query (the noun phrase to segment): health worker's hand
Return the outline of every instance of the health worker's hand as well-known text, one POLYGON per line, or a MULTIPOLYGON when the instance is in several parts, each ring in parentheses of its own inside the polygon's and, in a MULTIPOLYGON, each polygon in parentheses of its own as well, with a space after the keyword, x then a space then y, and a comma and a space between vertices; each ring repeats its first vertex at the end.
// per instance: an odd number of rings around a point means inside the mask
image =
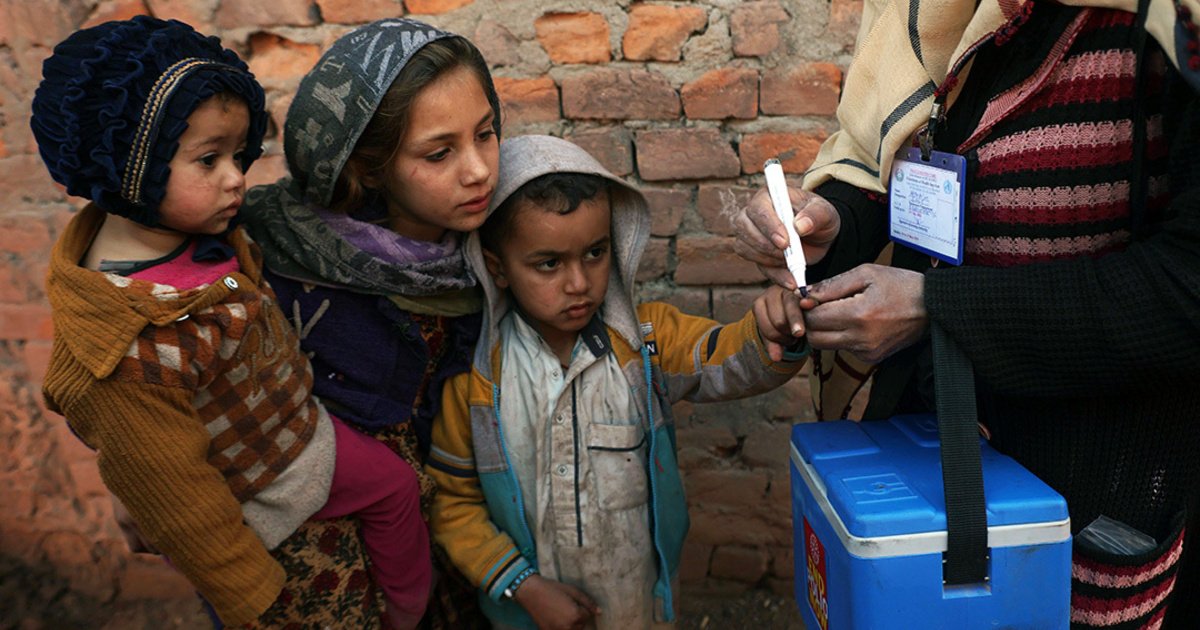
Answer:
POLYGON ((805 334, 805 329, 800 300, 797 295, 778 286, 770 286, 755 301, 752 307, 760 336, 765 343, 768 354, 773 361, 782 361, 785 347, 790 345, 805 334))
POLYGON ((923 273, 872 264, 864 264, 844 273, 813 285, 809 289, 808 297, 800 302, 805 311, 809 342, 813 348, 843 350, 868 363, 878 363, 896 352, 917 342, 924 334, 928 326, 928 317, 923 300, 923 273))
MULTIPOLYGON (((763 188, 756 193, 733 221, 737 239, 734 245, 735 252, 744 259, 756 263, 761 271, 774 283, 788 290, 797 290, 796 283, 786 266, 783 253, 789 242, 783 225, 776 216, 767 190, 763 188)), ((817 194, 790 187, 788 191, 795 217, 794 223, 808 265, 822 260, 839 232, 841 224, 840 216, 832 204, 817 194)))
POLYGON ((600 610, 596 603, 584 592, 573 586, 534 574, 527 579, 516 592, 513 599, 529 613, 539 630, 582 630, 593 617, 600 614, 600 610))

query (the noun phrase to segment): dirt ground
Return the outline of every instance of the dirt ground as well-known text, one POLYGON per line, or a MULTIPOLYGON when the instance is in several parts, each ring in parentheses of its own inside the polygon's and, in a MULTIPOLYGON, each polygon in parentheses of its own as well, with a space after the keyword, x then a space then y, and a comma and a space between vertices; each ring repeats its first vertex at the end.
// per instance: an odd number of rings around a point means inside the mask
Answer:
MULTIPOLYGON (((167 602, 146 600, 115 603, 102 603, 80 595, 59 578, 0 556, 0 630, 208 630, 212 627, 200 607, 198 600, 167 602)), ((678 630, 805 630, 793 598, 778 595, 767 590, 753 590, 737 595, 716 595, 691 592, 684 588, 678 630)))
POLYGON ((706 597, 684 594, 678 630, 806 630, 793 598, 781 596, 765 590, 753 590, 738 596, 706 597))
MULTIPOLYGON (((805 630, 795 604, 790 598, 784 598, 766 591, 751 591, 736 597, 684 598, 678 630, 805 630)), ((23 622, 13 626, 14 630, 41 630, 77 628, 99 628, 103 630, 206 630, 211 627, 197 605, 182 603, 171 605, 144 603, 126 604, 106 615, 107 621, 100 626, 90 625, 77 617, 73 619, 38 620, 28 617, 23 622)))

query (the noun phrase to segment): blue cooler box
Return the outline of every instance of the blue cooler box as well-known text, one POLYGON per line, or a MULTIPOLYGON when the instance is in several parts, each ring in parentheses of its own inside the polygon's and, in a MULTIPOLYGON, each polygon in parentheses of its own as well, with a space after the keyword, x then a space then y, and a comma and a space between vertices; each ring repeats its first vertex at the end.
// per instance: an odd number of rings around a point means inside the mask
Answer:
POLYGON ((838 421, 795 425, 791 440, 791 470, 795 563, 795 593, 807 630, 1024 628, 1042 630, 1068 627, 1071 560, 1070 524, 1065 499, 1013 460, 982 444, 982 458, 990 553, 987 583, 944 587, 942 557, 947 545, 946 522, 937 421, 932 415, 909 415, 876 422, 838 421))

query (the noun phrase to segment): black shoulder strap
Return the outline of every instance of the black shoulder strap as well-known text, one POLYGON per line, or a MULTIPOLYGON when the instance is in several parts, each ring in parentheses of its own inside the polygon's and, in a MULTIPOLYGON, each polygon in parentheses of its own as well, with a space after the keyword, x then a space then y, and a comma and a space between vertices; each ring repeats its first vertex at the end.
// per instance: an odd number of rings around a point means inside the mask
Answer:
POLYGON ((980 439, 978 433, 973 369, 968 359, 937 322, 931 321, 934 362, 935 394, 941 444, 942 469, 946 509, 948 544, 944 559, 944 582, 949 585, 986 582, 988 558, 986 510, 983 484, 980 439))

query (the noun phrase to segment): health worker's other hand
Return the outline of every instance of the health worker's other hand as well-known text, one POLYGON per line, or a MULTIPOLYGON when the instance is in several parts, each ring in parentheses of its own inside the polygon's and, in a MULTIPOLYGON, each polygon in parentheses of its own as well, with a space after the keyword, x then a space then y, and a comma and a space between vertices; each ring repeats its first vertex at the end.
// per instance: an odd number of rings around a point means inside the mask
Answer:
MULTIPOLYGON (((744 259, 756 263, 761 271, 774 283, 791 291, 798 288, 784 261, 783 251, 787 248, 788 240, 783 224, 777 218, 767 191, 764 187, 756 193, 733 221, 737 239, 734 245, 735 252, 744 259)), ((794 224, 808 264, 815 264, 824 258, 840 229, 840 216, 832 204, 817 194, 790 187, 788 191, 795 217, 794 224)))
POLYGON ((586 594, 576 587, 535 574, 529 577, 516 592, 513 599, 529 613, 539 630, 582 630, 593 617, 600 614, 600 610, 596 603, 586 594))
POLYGON ((809 289, 809 297, 802 300, 810 345, 814 348, 844 350, 869 363, 877 363, 898 351, 915 343, 923 336, 928 325, 928 317, 923 300, 923 273, 872 264, 864 264, 844 273, 813 285, 809 289))
POLYGON ((760 336, 765 343, 768 354, 773 361, 782 361, 785 347, 790 345, 805 334, 805 329, 799 296, 776 285, 768 288, 755 301, 752 307, 760 336))

